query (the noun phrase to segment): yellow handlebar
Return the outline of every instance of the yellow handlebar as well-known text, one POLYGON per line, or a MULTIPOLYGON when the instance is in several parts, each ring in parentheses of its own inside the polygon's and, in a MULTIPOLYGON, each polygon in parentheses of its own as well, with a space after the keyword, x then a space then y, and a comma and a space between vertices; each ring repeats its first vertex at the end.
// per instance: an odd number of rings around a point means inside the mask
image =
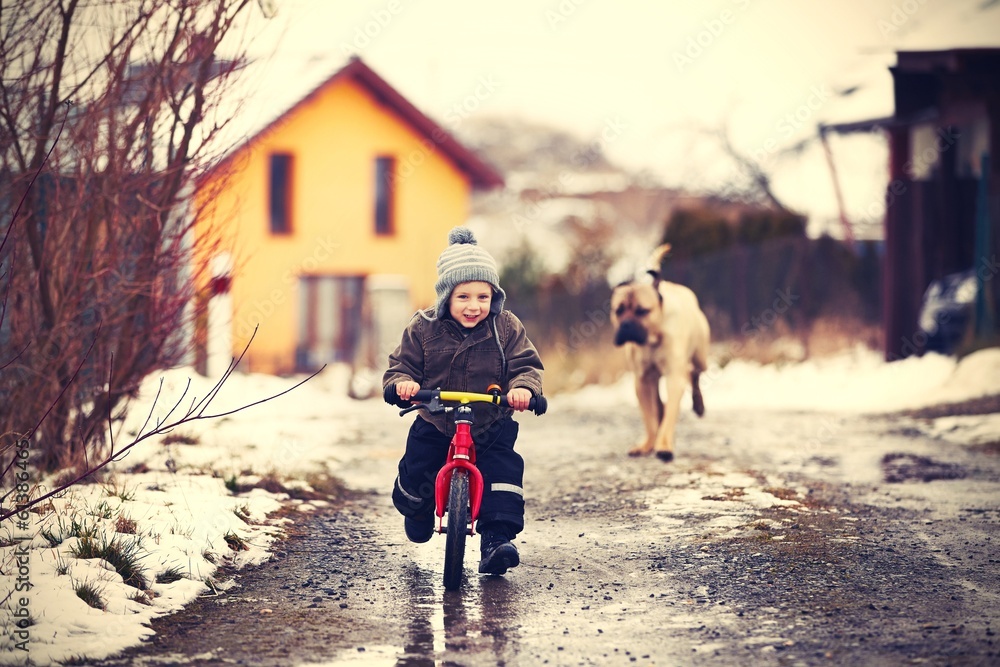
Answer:
POLYGON ((501 399, 501 395, 496 395, 471 392, 451 391, 440 391, 439 395, 441 400, 466 404, 473 402, 485 402, 495 404, 500 404, 501 399))

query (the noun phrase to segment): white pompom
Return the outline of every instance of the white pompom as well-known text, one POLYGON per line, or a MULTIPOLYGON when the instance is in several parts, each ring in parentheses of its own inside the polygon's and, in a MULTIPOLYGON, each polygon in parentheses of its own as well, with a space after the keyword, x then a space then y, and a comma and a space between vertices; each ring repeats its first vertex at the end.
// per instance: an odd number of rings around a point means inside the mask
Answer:
POLYGON ((449 245, 462 244, 478 244, 472 231, 465 227, 455 227, 450 231, 448 239, 449 241, 449 245))

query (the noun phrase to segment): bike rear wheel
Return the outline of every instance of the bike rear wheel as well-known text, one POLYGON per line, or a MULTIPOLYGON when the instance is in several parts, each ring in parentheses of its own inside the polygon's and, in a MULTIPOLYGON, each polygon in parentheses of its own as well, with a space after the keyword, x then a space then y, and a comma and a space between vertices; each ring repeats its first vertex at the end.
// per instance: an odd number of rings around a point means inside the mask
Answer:
POLYGON ((447 513, 446 548, 444 570, 444 585, 447 590, 456 590, 460 587, 463 571, 466 537, 468 533, 470 515, 469 496, 469 474, 467 470, 456 469, 452 475, 448 499, 447 513))

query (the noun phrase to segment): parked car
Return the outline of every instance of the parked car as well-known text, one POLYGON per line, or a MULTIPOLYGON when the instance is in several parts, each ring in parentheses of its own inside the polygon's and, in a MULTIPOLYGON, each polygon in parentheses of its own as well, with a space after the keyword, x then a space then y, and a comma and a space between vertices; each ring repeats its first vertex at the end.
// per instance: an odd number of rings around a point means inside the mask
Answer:
POLYGON ((925 351, 937 352, 943 354, 953 354, 961 343, 973 322, 973 312, 978 286, 977 278, 974 269, 951 274, 930 283, 924 295, 918 323, 927 338, 925 351))

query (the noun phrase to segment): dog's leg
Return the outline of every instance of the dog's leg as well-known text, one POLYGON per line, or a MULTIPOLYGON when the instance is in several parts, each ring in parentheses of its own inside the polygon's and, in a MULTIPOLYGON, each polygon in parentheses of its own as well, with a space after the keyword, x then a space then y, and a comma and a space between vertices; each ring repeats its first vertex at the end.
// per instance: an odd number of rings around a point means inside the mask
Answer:
POLYGON ((709 334, 707 321, 703 321, 701 333, 698 337, 694 352, 691 359, 692 366, 691 377, 691 382, 693 402, 693 409, 697 416, 702 417, 705 412, 704 402, 699 383, 700 374, 706 371, 708 367, 707 362, 709 342, 709 334))
POLYGON ((681 397, 683 395, 686 383, 684 376, 673 373, 667 377, 667 400, 664 414, 656 435, 655 452, 657 457, 664 461, 669 461, 673 460, 674 438, 674 433, 679 414, 681 397))
POLYGON ((636 376, 635 383, 636 393, 645 428, 645 437, 641 438, 637 445, 629 451, 629 456, 637 456, 648 455, 653 449, 659 426, 662 420, 663 408, 659 398, 659 376, 655 373, 648 372, 636 376))
POLYGON ((700 372, 696 366, 691 373, 691 382, 693 405, 693 409, 696 415, 700 417, 704 416, 705 408, 703 398, 700 388, 699 382, 700 372))

